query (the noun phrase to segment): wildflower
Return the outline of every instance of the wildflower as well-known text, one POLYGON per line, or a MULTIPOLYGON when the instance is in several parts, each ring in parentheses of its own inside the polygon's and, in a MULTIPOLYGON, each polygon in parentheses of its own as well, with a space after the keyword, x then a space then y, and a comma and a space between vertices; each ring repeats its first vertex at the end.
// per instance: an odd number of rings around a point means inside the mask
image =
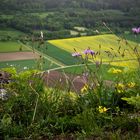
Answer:
POLYGON ((136 28, 132 28, 132 32, 137 34, 140 33, 140 27, 136 28))
POLYGON ((73 58, 74 57, 78 57, 82 55, 78 52, 76 52, 72 53, 73 58))
POLYGON ((118 83, 116 86, 117 92, 119 93, 123 93, 125 89, 125 85, 121 83, 118 83))
POLYGON ((69 92, 68 95, 71 100, 76 101, 78 97, 76 93, 72 92, 69 92))
POLYGON ((88 85, 86 83, 85 86, 81 89, 81 93, 88 91, 88 85))
POLYGON ((134 86, 137 85, 133 82, 131 82, 126 85, 130 88, 136 87, 134 86))
POLYGON ((109 73, 118 74, 122 73, 122 70, 113 68, 110 68, 108 71, 109 73))
POLYGON ((100 106, 99 105, 98 111, 101 113, 105 113, 109 108, 107 109, 106 107, 100 106))
POLYGON ((89 55, 89 54, 93 56, 94 54, 95 56, 95 52, 89 48, 85 50, 84 53, 85 55, 89 55))

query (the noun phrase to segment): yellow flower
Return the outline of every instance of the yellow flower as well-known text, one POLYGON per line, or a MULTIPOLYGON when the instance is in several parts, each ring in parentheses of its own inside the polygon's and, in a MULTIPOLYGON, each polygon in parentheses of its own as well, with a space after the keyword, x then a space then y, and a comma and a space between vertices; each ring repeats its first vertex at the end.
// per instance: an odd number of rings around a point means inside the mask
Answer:
POLYGON ((86 83, 85 86, 81 89, 81 93, 88 91, 88 85, 86 83))
POLYGON ((117 74, 122 73, 122 70, 113 68, 111 68, 107 71, 110 73, 117 74))
POLYGON ((125 88, 125 85, 121 83, 118 83, 116 86, 116 88, 118 92, 119 93, 120 93, 124 92, 125 88))
POLYGON ((69 92, 68 95, 71 100, 76 101, 78 97, 78 95, 77 94, 73 92, 69 92))
POLYGON ((134 86, 137 85, 133 82, 131 82, 126 85, 130 88, 136 87, 134 86))
POLYGON ((98 109, 100 113, 105 113, 108 109, 105 107, 101 106, 100 105, 98 109))

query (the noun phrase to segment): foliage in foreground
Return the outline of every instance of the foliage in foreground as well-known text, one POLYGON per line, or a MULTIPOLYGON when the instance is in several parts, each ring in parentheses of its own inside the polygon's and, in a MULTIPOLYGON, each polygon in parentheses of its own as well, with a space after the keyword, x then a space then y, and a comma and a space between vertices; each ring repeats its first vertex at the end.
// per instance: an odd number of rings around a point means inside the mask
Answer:
POLYGON ((96 75, 89 71, 88 83, 81 89, 81 93, 77 93, 71 92, 66 89, 65 91, 61 91, 59 87, 53 88, 46 87, 38 71, 35 70, 31 71, 27 71, 17 74, 15 70, 11 69, 13 70, 5 69, 12 74, 12 81, 7 85, 5 84, 3 85, 7 92, 6 97, 0 99, 0 138, 3 139, 15 138, 34 139, 42 139, 44 138, 49 139, 73 137, 74 138, 83 138, 112 139, 139 139, 140 120, 139 111, 139 107, 140 97, 139 99, 140 89, 140 73, 138 72, 132 74, 122 73, 122 71, 113 69, 109 70, 115 74, 116 81, 109 85, 105 85, 102 79, 96 75), (94 76, 97 78, 91 78, 94 76))

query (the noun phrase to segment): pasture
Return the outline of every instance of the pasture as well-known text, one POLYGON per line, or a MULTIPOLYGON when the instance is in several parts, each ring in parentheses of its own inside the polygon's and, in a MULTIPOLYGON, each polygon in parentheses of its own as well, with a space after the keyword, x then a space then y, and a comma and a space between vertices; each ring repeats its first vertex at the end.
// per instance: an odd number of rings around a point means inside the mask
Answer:
POLYGON ((20 44, 19 42, 15 41, 0 41, 0 53, 7 52, 13 52, 26 51, 30 51, 32 50, 27 47, 20 44))
POLYGON ((49 61, 45 59, 43 61, 39 59, 35 59, 33 60, 20 60, 10 61, 0 62, 0 69, 3 68, 14 67, 19 71, 21 71, 29 69, 39 69, 46 70, 58 67, 58 66, 50 61, 49 61))
POLYGON ((40 47, 39 46, 39 42, 37 42, 34 44, 33 45, 31 41, 29 44, 29 45, 33 47, 37 50, 41 52, 45 55, 49 56, 51 58, 55 60, 53 61, 57 61, 65 65, 71 65, 76 64, 77 61, 78 63, 77 59, 73 58, 71 55, 71 53, 63 49, 57 47, 47 42, 45 42, 45 44, 40 47))

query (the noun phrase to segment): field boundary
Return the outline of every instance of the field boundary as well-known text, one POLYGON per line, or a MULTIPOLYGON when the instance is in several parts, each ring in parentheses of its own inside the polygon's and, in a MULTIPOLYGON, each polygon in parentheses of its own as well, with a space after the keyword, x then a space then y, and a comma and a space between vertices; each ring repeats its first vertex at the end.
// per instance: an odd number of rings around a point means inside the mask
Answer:
MULTIPOLYGON (((47 72, 48 72, 48 73, 52 71, 64 69, 69 68, 75 67, 86 66, 86 64, 77 64, 75 65, 64 66, 56 68, 55 68, 45 71, 44 71, 41 73, 47 72)), ((118 60, 112 61, 115 62, 128 61, 134 61, 137 59, 128 59, 126 60, 118 60)), ((112 65, 111 64, 109 64, 113 62, 111 61, 105 61, 101 64, 108 64, 112 65)), ((92 63, 88 63, 90 64, 87 64, 89 66, 96 65, 92 63)), ((112 66, 113 68, 113 65, 112 66)), ((121 66, 120 65, 120 67, 121 67, 121 66)))
POLYGON ((32 48, 29 44, 27 45, 26 45, 19 41, 19 43, 25 46, 30 48, 31 50, 36 52, 42 56, 49 61, 50 61, 55 64, 61 67, 66 66, 60 62, 59 62, 53 58, 41 52, 34 48, 34 51, 32 48))

